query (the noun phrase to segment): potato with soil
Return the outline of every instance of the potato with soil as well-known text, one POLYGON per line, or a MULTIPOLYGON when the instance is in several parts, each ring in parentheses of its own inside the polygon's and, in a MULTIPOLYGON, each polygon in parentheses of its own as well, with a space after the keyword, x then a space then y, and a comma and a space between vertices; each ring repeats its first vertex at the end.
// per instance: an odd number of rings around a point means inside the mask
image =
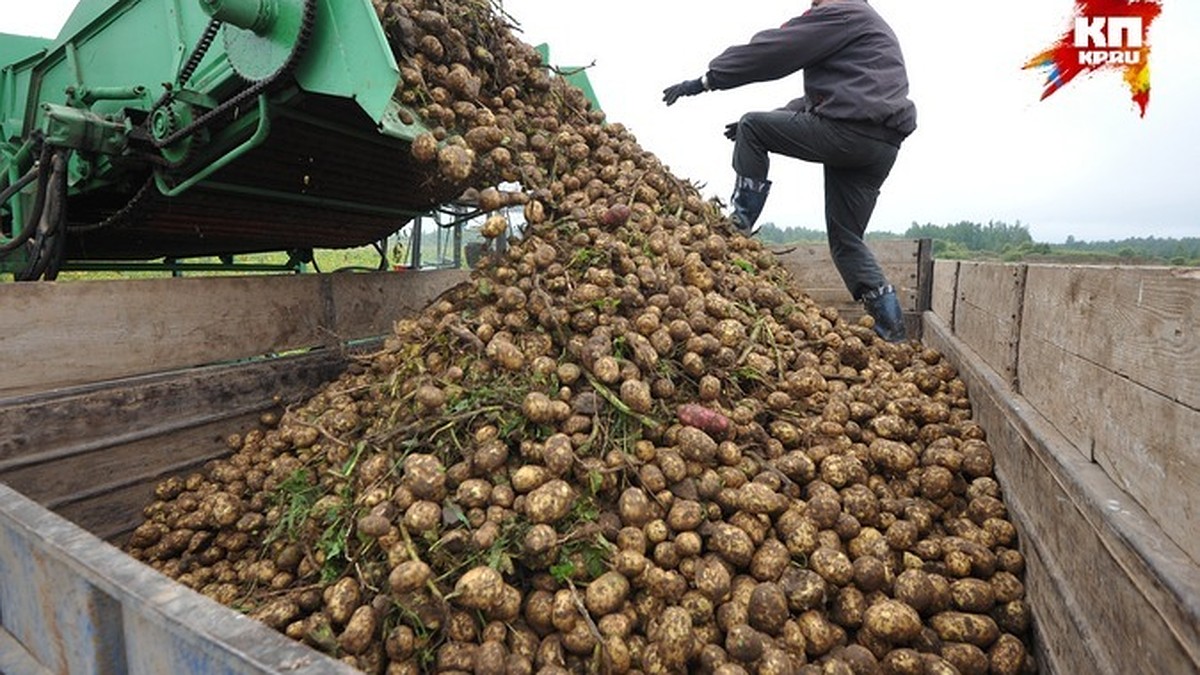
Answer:
POLYGON ((613 571, 602 575, 588 585, 585 596, 585 605, 595 618, 616 612, 626 600, 630 591, 630 585, 628 580, 623 574, 613 571))
POLYGON ((971 644, 981 648, 988 648, 999 638, 1000 632, 996 623, 990 616, 956 611, 947 611, 934 615, 930 620, 930 625, 941 639, 948 642, 958 642, 971 644))
POLYGON ((756 585, 750 596, 747 611, 751 627, 768 635, 775 636, 780 634, 785 624, 790 617, 787 597, 780 585, 770 582, 764 582, 756 585))
POLYGON ((865 630, 893 645, 907 645, 917 638, 921 631, 922 623, 919 613, 906 603, 895 600, 883 600, 868 607, 865 612, 863 626, 865 630))
POLYGON ((525 512, 530 522, 537 524, 554 524, 568 515, 575 500, 575 491, 569 483, 560 479, 556 479, 547 482, 533 490, 525 497, 525 512))
POLYGON ((707 542, 706 546, 735 568, 744 568, 751 563, 755 550, 754 543, 746 531, 738 527, 727 523, 721 522, 713 525, 711 534, 707 542))
POLYGON ((428 564, 419 560, 408 560, 396 566, 389 575, 388 579, 389 587, 394 594, 401 596, 424 588, 432 580, 432 571, 428 564))
POLYGON ((484 566, 479 566, 469 570, 461 575, 455 585, 453 595, 453 601, 458 605, 467 609, 482 610, 489 610, 501 601, 503 590, 503 578, 497 570, 484 566))
POLYGON ((692 658, 695 648, 691 619, 685 610, 679 607, 668 607, 649 631, 649 636, 663 662, 668 668, 675 669, 681 668, 692 658))

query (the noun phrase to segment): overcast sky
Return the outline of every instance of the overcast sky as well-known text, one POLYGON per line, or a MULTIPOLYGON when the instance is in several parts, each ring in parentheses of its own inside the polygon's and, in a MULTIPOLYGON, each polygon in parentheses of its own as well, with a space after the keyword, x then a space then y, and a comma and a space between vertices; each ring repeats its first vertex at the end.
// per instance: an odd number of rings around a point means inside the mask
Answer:
MULTIPOLYGON (((1042 102, 1043 72, 1021 69, 1024 62, 1057 40, 1072 25, 1073 0, 1013 0, 989 3, 969 0, 873 0, 872 5, 892 24, 903 45, 919 127, 906 143, 880 197, 870 229, 903 232, 912 222, 943 225, 961 221, 1023 223, 1037 241, 1122 239, 1129 236, 1200 237, 1200 192, 1196 166, 1200 158, 1200 39, 1200 1, 1167 0, 1151 31, 1151 98, 1145 117, 1140 117, 1117 70, 1080 77, 1042 102)), ((678 176, 700 184, 705 195, 728 199, 733 177, 724 126, 747 111, 773 109, 802 94, 802 76, 682 99, 669 109, 661 101, 664 86, 703 74, 709 61, 728 45, 747 41, 757 30, 778 25, 807 8, 808 2, 769 0, 718 3, 689 0, 612 0, 585 4, 560 0, 504 0, 503 7, 518 23, 524 42, 551 44, 551 60, 558 66, 592 65, 588 75, 610 121, 625 123, 643 147, 657 155, 678 176)), ((771 162, 772 193, 760 221, 823 230, 822 180, 819 167, 779 156, 771 162)), ((54 37, 75 3, 69 0, 7 1, 19 7, 0 12, 0 32, 54 37)))

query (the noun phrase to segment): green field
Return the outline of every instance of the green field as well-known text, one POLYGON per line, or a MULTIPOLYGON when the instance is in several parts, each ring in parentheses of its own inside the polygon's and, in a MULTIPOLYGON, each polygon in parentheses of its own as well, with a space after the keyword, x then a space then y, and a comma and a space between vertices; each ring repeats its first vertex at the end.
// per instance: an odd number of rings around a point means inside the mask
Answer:
MULTIPOLYGON (((157 278, 175 276, 206 276, 319 272, 392 270, 412 265, 412 241, 405 230, 384 243, 345 249, 319 249, 312 251, 312 260, 300 262, 291 259, 286 251, 244 254, 223 258, 213 256, 183 259, 168 262, 161 259, 153 261, 97 264, 93 263, 70 263, 57 277, 58 281, 146 278, 157 278)), ((465 265, 465 255, 455 256, 454 236, 448 231, 426 231, 420 244, 420 267, 446 268, 465 265)), ((13 280, 12 274, 0 272, 0 283, 13 280)), ((476 238, 466 234, 464 241, 476 238)))

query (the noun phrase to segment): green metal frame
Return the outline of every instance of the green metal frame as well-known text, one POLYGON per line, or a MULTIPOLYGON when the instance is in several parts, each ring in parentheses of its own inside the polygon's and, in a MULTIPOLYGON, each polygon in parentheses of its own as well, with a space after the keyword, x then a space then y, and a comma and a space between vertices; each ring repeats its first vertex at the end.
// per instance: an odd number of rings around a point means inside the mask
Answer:
MULTIPOLYGON (((18 143, 50 125, 69 146, 86 153, 119 154, 122 149, 114 138, 98 145, 87 141, 98 136, 91 127, 130 132, 129 113, 149 110, 163 92, 162 83, 172 83, 210 21, 206 10, 216 3, 219 9, 251 3, 274 5, 260 0, 82 0, 56 40, 48 41, 0 35, 0 55, 30 54, 10 63, 1 62, 0 121, 3 144, 18 143), (63 132, 66 116, 46 104, 74 108, 79 113, 68 121, 76 128, 63 132)), ((293 73, 301 91, 351 100, 382 130, 394 137, 410 140, 426 129, 422 125, 397 125, 398 116, 386 114, 395 106, 392 96, 401 77, 370 0, 318 0, 314 26, 303 56, 293 73)), ((223 40, 217 39, 188 83, 179 83, 193 99, 219 101, 242 82, 237 63, 223 51, 223 40)), ((241 141, 217 134, 207 145, 237 147, 241 141)), ((232 12, 240 19, 246 10, 232 12)))
MULTIPOLYGON (((365 120, 356 126, 333 120, 305 119, 335 132, 369 136, 381 143, 407 142, 428 129, 412 111, 405 111, 393 97, 400 80, 399 70, 371 0, 316 0, 311 30, 298 30, 296 9, 306 0, 81 0, 55 39, 42 39, 0 34, 0 191, 11 185, 35 165, 31 140, 39 134, 52 146, 72 149, 68 162, 68 195, 72 197, 135 183, 134 174, 144 176, 148 165, 135 159, 147 146, 135 136, 142 120, 168 94, 175 103, 152 120, 156 134, 173 134, 172 115, 184 126, 243 86, 243 76, 267 74, 287 62, 296 85, 290 93, 263 92, 235 120, 160 150, 170 166, 154 168, 155 185, 162 194, 172 198, 198 186, 229 191, 253 192, 255 188, 215 183, 211 177, 221 169, 240 160, 270 137, 272 116, 301 114, 289 106, 305 94, 352 100, 365 120), (213 18, 226 22, 185 83, 178 77, 213 18), (304 48, 298 61, 290 62, 290 50, 304 48)), ((0 208, 12 220, 8 233, 0 231, 0 245, 19 235, 33 199, 34 186, 27 186, 0 208)), ((411 218, 416 213, 273 192, 269 196, 311 206, 359 210, 411 218)), ((0 271, 14 259, 0 259, 0 271)))

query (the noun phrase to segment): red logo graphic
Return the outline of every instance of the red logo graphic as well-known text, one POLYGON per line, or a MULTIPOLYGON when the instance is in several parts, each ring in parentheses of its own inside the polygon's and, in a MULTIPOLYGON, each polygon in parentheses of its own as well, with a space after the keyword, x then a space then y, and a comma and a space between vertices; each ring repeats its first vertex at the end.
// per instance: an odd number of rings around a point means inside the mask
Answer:
POLYGON ((1043 100, 1074 79, 1077 75, 1103 69, 1120 70, 1143 117, 1149 102, 1150 90, 1149 46, 1148 33, 1151 24, 1162 11, 1161 0, 1076 0, 1074 23, 1057 43, 1032 58, 1024 65, 1024 69, 1047 68, 1047 78, 1041 98, 1043 100))

